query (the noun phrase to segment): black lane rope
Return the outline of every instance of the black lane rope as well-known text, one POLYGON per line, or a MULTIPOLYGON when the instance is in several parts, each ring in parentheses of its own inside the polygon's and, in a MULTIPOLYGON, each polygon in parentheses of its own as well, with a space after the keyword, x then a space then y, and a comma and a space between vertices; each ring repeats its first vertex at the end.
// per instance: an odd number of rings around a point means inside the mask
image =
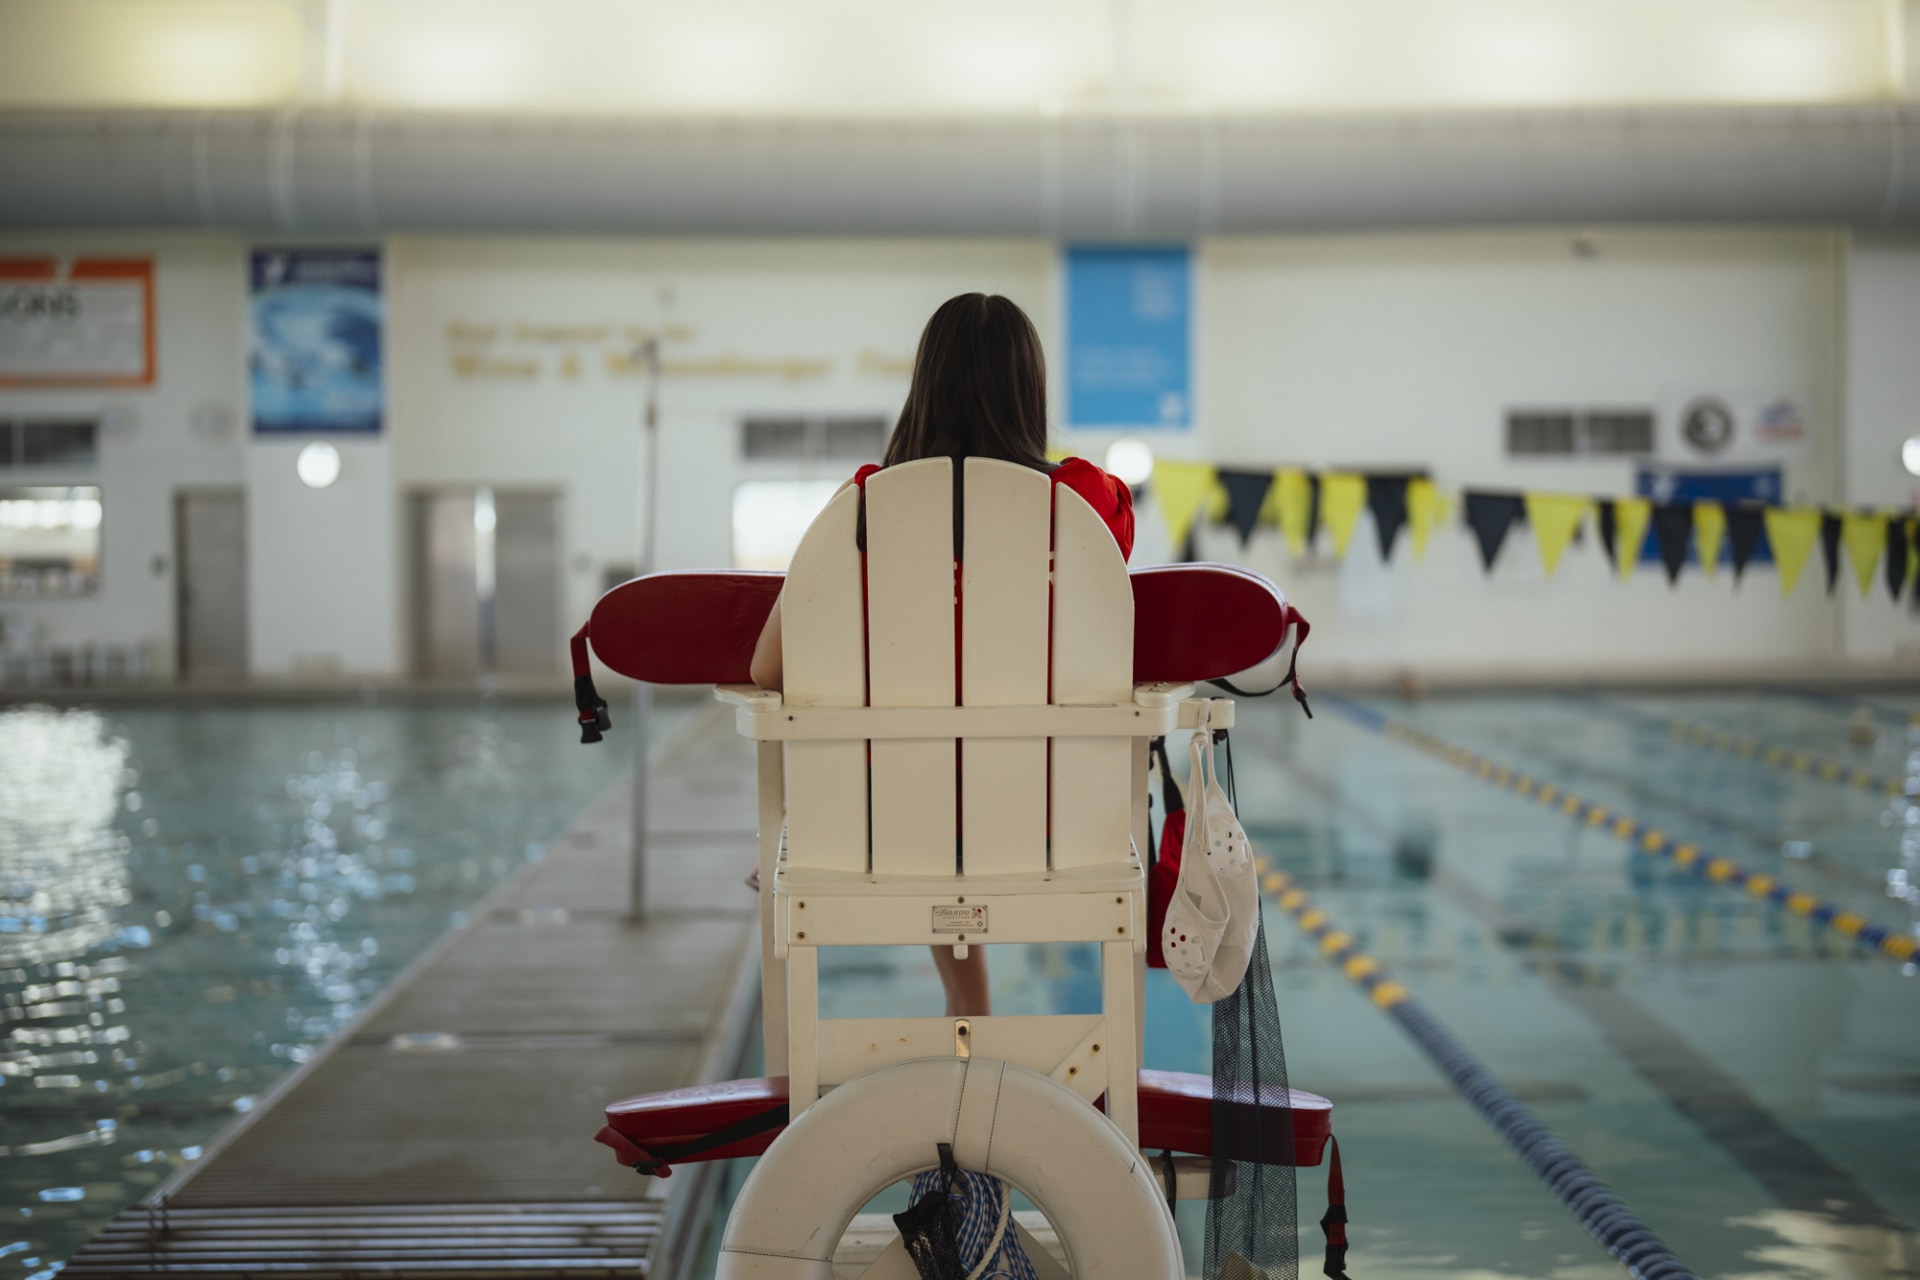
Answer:
POLYGON ((1693 1280, 1694 1275, 1573 1150, 1536 1116, 1402 984, 1388 976, 1378 961, 1358 949, 1351 935, 1338 930, 1291 877, 1260 858, 1261 886, 1332 962, 1379 1007, 1388 1013, 1429 1057, 1475 1110, 1485 1118, 1593 1237, 1638 1280, 1693 1280))

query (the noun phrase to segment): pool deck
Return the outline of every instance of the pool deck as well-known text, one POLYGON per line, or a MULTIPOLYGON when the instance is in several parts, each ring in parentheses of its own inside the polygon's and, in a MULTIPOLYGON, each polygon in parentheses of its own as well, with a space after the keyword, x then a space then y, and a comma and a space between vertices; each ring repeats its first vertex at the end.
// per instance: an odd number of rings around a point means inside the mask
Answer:
POLYGON ((682 1086, 713 1070, 716 1047, 726 1043, 754 951, 755 898, 741 883, 755 853, 754 754, 718 707, 702 708, 655 759, 649 794, 648 917, 638 926, 626 920, 631 789, 623 783, 603 797, 535 864, 505 884, 400 978, 341 1036, 213 1144, 205 1158, 153 1197, 124 1212, 68 1263, 65 1275, 279 1276, 643 1275, 670 1208, 669 1195, 693 1180, 639 1178, 591 1140, 607 1103, 627 1095, 682 1086))

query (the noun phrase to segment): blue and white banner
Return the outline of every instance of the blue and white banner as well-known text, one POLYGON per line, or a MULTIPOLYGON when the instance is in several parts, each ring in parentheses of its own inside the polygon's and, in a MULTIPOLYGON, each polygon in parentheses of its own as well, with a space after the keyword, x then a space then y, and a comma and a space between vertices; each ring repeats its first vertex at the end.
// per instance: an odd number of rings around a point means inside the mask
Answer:
POLYGON ((250 376, 253 428, 256 433, 379 433, 383 416, 383 305, 380 287, 380 252, 372 249, 260 249, 252 253, 250 376))
POLYGON ((1186 429, 1191 426, 1192 307, 1191 252, 1186 246, 1163 247, 1085 247, 1066 250, 1066 340, 1068 424, 1073 428, 1186 429))

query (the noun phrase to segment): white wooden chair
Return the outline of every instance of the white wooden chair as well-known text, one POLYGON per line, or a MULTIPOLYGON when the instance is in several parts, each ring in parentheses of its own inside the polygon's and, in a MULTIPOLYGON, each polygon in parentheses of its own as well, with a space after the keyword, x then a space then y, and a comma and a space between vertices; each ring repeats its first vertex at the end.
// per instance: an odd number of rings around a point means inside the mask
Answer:
POLYGON ((729 685, 716 695, 737 705, 740 732, 759 741, 763 962, 767 1061, 787 1061, 791 1113, 797 1117, 822 1091, 876 1066, 930 1055, 991 1056, 1046 1073, 1091 1101, 1106 1093, 1110 1119, 1137 1141, 1135 1098, 1144 956, 1147 739, 1175 727, 1186 686, 1132 686, 1133 595, 1124 560, 1106 524, 1078 494, 1032 469, 991 459, 966 459, 958 526, 951 462, 937 458, 884 469, 865 483, 864 608, 860 490, 844 489, 816 521, 795 553, 783 595, 785 694, 729 685), (1096 941, 1102 950, 1102 1012, 1069 1016, 822 1020, 818 1015, 817 948, 836 945, 973 944, 1096 941), (954 598, 956 537, 963 539, 959 599, 954 598))

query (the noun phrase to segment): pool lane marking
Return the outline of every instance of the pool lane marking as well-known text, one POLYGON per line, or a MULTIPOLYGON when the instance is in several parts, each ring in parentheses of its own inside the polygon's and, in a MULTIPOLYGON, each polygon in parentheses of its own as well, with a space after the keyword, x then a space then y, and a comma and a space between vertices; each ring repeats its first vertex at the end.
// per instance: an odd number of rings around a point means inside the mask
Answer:
MULTIPOLYGON (((1846 1170, 1790 1130, 1743 1085, 1613 982, 1599 977, 1597 964, 1570 954, 1558 936, 1507 916, 1493 898, 1438 866, 1427 883, 1478 920, 1501 947, 1517 953, 1521 963, 1562 1000, 1587 1019, 1624 1062, 1664 1096, 1670 1105, 1785 1207, 1879 1230, 1906 1231, 1905 1226, 1846 1170)), ((1337 794, 1328 782, 1290 761, 1281 766, 1321 795, 1335 811, 1382 830, 1385 826, 1372 811, 1337 794)), ((1294 887, 1292 880, 1262 875, 1268 892, 1294 887)), ((1358 961, 1380 972, 1372 957, 1353 951, 1358 961)), ((1333 926, 1324 920, 1317 924, 1325 938, 1333 926)), ((1306 908, 1303 894, 1288 911, 1306 908)))
POLYGON ((1826 757, 1783 743, 1775 743, 1683 719, 1659 717, 1617 703, 1602 701, 1596 704, 1627 720, 1651 726, 1664 724, 1674 741, 1698 749, 1712 751, 1806 777, 1852 787, 1865 793, 1897 797, 1904 794, 1904 782, 1876 775, 1869 770, 1826 757))
POLYGON ((1862 791, 1892 796, 1904 795, 1904 784, 1899 780, 1877 776, 1870 771, 1784 744, 1774 743, 1679 719, 1671 719, 1668 724, 1670 736, 1686 745, 1758 762, 1769 767, 1786 770, 1804 776, 1851 786, 1862 791))
POLYGON ((1360 724, 1521 797, 1559 811, 1572 820, 1635 844, 1641 852, 1702 873, 1710 883, 1744 888, 1752 895, 1772 902, 1899 961, 1912 962, 1920 948, 1920 938, 1839 907, 1767 873, 1748 870, 1729 858, 1708 856, 1693 842, 1679 841, 1659 829, 1564 789, 1342 698, 1330 697, 1325 700, 1360 724))
POLYGON ((1254 863, 1260 886, 1317 946, 1323 957, 1366 994, 1375 1005, 1393 1017, 1457 1089, 1465 1101, 1496 1129, 1522 1160, 1598 1242, 1638 1280, 1690 1280, 1694 1276, 1613 1191, 1482 1062, 1402 984, 1390 977, 1376 959, 1359 950, 1352 935, 1338 928, 1289 874, 1276 869, 1263 856, 1254 863))

